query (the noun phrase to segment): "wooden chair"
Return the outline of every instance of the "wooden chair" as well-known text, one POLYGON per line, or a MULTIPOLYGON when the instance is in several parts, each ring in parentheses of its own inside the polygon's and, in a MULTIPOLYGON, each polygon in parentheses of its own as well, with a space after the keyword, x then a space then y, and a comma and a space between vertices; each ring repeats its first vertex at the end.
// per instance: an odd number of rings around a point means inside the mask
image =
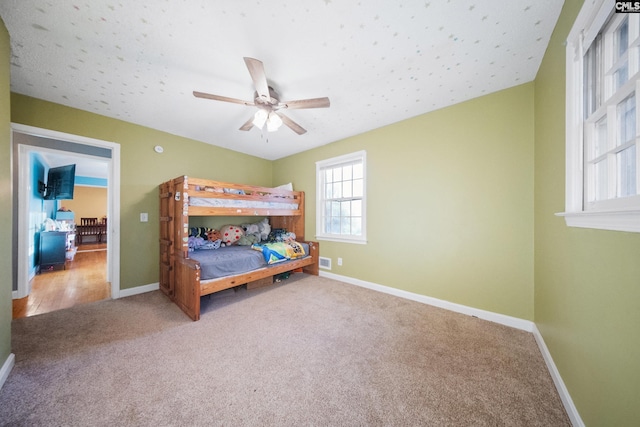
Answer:
POLYGON ((99 240, 101 243, 106 243, 107 241, 108 230, 107 225, 107 218, 103 217, 101 220, 100 224, 102 228, 101 229, 100 233, 99 240))
POLYGON ((83 243, 84 238, 89 237, 95 238, 95 242, 99 244, 102 240, 102 237, 106 228, 106 226, 99 223, 97 218, 81 218, 80 225, 76 226, 76 241, 78 246, 83 243))

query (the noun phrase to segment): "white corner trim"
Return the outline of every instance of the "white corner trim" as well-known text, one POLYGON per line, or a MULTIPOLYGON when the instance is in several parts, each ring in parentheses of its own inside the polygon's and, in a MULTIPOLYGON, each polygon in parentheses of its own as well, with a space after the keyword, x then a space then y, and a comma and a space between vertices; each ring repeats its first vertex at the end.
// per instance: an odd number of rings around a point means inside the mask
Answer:
POLYGON ((529 332, 533 331, 535 324, 531 321, 475 308, 443 300, 398 289, 332 273, 320 271, 318 275, 347 283, 400 297, 463 314, 478 317, 478 318, 529 332))
POLYGON ((152 291, 159 290, 159 282, 151 284, 130 288, 120 290, 117 296, 113 296, 114 299, 120 298, 127 297, 152 291))
POLYGON ((11 352, 0 369, 0 389, 2 388, 8 377, 15 364, 15 355, 11 352))
POLYGON ((544 359, 551 376, 568 415, 573 426, 578 427, 584 427, 585 425, 581 418, 565 385, 541 334, 538 329, 534 324, 533 334, 544 359))

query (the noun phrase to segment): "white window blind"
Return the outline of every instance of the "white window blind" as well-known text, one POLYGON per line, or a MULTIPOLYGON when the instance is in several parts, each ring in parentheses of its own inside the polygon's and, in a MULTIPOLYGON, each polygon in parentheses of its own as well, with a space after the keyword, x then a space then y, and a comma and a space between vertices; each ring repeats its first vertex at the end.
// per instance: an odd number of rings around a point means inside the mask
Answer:
POLYGON ((316 163, 317 197, 317 221, 316 237, 321 240, 329 240, 359 243, 366 243, 366 151, 354 153, 321 161, 316 163))

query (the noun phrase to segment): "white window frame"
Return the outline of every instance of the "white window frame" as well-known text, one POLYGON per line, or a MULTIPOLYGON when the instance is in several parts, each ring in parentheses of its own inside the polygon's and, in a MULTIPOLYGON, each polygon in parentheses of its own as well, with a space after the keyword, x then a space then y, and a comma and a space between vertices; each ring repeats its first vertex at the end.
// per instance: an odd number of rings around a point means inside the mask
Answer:
MULTIPOLYGON (((603 203, 586 204, 585 200, 584 145, 583 92, 583 46, 589 46, 594 39, 602 30, 616 3, 608 0, 586 0, 568 37, 566 51, 566 189, 565 212, 556 215, 564 217, 567 226, 633 232, 640 232, 640 195, 608 200, 603 203)), ((636 167, 640 169, 640 161, 636 161, 636 167)), ((636 97, 640 97, 640 91, 636 90, 636 97)), ((636 114, 640 114, 639 109, 636 107, 636 114)), ((640 120, 636 119, 636 123, 640 125, 640 120)), ((636 76, 631 80, 638 80, 636 76)))
POLYGON ((324 160, 316 162, 316 239, 321 240, 360 244, 367 244, 366 231, 366 205, 367 183, 366 150, 356 152, 324 160), (337 166, 341 164, 356 162, 361 161, 363 166, 363 194, 361 198, 362 204, 362 214, 361 235, 354 235, 332 234, 323 232, 323 216, 325 199, 325 195, 323 190, 324 184, 324 170, 328 168, 337 166))

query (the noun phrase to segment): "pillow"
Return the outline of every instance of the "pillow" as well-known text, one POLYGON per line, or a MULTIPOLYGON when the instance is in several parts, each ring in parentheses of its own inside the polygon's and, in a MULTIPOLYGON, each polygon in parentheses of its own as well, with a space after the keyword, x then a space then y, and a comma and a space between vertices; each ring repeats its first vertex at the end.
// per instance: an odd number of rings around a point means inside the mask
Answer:
POLYGON ((286 184, 285 184, 275 187, 277 189, 282 189, 290 191, 293 191, 293 187, 291 182, 286 184))
POLYGON ((237 242, 244 235, 244 231, 241 226, 229 225, 225 225, 220 230, 222 242, 226 245, 231 245, 237 242))

